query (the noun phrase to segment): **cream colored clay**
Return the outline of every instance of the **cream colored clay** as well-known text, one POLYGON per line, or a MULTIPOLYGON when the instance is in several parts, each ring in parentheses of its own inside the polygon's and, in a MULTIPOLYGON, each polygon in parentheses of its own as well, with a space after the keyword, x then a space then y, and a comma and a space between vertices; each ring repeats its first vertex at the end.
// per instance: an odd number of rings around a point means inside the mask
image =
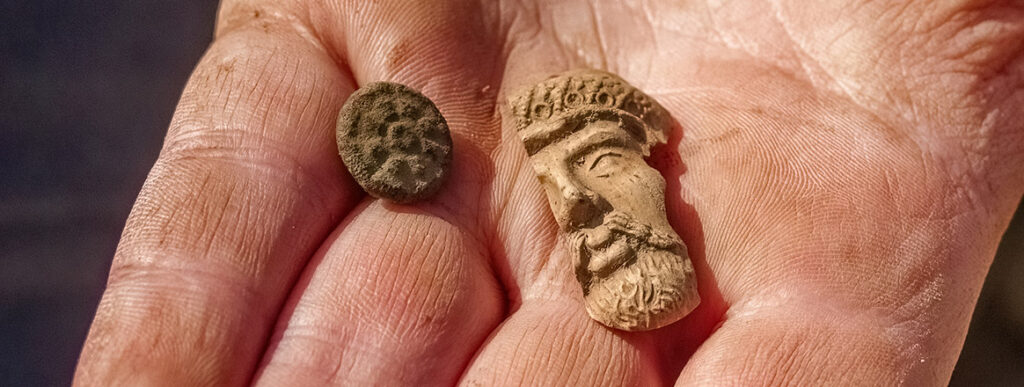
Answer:
POLYGON ((544 188, 556 220, 565 236, 574 260, 576 278, 582 286, 586 309, 592 318, 609 327, 631 331, 650 330, 674 323, 689 313, 700 303, 693 266, 684 244, 668 223, 665 207, 665 182, 661 175, 645 161, 654 145, 665 142, 670 125, 668 113, 654 100, 613 74, 594 70, 575 70, 558 75, 512 96, 509 100, 519 134, 533 163, 535 172, 544 188))

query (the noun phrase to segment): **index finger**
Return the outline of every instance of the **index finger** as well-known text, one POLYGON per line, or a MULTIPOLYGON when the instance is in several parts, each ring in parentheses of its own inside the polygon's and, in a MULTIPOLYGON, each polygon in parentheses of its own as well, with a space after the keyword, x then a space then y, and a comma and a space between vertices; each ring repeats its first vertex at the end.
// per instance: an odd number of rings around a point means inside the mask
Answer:
POLYGON ((246 383, 256 364, 283 301, 302 267, 338 220, 363 196, 343 168, 333 144, 333 125, 336 111, 355 86, 298 20, 283 12, 255 9, 225 8, 219 18, 234 25, 217 37, 189 81, 177 109, 162 150, 133 209, 116 252, 106 290, 84 348, 76 374, 78 385, 121 385, 158 380, 181 385, 226 385, 246 383))

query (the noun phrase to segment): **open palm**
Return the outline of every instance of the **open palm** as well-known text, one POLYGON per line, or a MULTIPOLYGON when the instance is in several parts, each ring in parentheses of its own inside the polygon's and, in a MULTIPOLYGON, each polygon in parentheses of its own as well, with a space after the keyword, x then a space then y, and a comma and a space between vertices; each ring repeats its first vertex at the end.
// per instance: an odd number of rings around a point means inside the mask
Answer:
POLYGON ((943 383, 950 375, 989 262, 1024 188, 1024 6, 1019 2, 776 1, 772 2, 512 1, 231 1, 221 4, 216 39, 187 86, 158 159, 129 219, 75 379, 80 384, 240 385, 410 384, 646 385, 680 383, 943 383), (607 329, 588 318, 554 219, 504 106, 506 94, 556 73, 581 66, 609 70, 656 98, 679 124, 668 146, 656 150, 649 161, 666 177, 669 219, 687 244, 698 272, 703 303, 686 319, 657 331, 628 333, 607 329), (431 97, 448 120, 455 142, 454 170, 440 194, 426 204, 398 205, 366 197, 345 171, 334 145, 334 122, 339 108, 358 85, 379 80, 405 83, 431 97))

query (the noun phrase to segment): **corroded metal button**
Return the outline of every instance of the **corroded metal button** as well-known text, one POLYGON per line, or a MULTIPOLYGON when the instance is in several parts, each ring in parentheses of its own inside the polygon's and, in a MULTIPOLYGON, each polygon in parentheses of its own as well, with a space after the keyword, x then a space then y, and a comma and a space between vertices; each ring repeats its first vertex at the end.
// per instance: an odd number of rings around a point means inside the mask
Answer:
POLYGON ((336 131, 339 153, 349 171, 356 181, 371 195, 401 203, 407 203, 425 199, 438 191, 448 172, 452 157, 452 141, 447 123, 433 102, 420 93, 405 85, 387 82, 376 82, 360 88, 351 95, 339 113, 336 131))

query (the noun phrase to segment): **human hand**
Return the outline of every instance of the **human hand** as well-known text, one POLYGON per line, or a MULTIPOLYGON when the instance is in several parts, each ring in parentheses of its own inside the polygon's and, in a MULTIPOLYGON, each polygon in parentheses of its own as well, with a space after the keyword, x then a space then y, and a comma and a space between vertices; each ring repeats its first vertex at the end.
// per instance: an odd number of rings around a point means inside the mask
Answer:
POLYGON ((224 1, 219 15, 217 38, 188 83, 159 157, 129 219, 75 377, 81 385, 155 384, 188 385, 450 384, 617 385, 682 383, 940 384, 949 378, 994 248, 1024 190, 1024 93, 1024 7, 1005 2, 947 4, 880 2, 677 3, 572 2, 310 2, 224 1), (542 77, 578 66, 615 72, 662 103, 682 128, 650 161, 666 176, 669 219, 686 243, 697 268, 702 303, 688 318, 658 331, 630 333, 609 330, 588 318, 545 198, 516 133, 500 119, 505 95, 542 77), (433 99, 448 120, 455 142, 453 174, 431 202, 402 207, 365 197, 344 170, 334 145, 334 122, 340 106, 357 85, 378 80, 406 83, 433 99))

